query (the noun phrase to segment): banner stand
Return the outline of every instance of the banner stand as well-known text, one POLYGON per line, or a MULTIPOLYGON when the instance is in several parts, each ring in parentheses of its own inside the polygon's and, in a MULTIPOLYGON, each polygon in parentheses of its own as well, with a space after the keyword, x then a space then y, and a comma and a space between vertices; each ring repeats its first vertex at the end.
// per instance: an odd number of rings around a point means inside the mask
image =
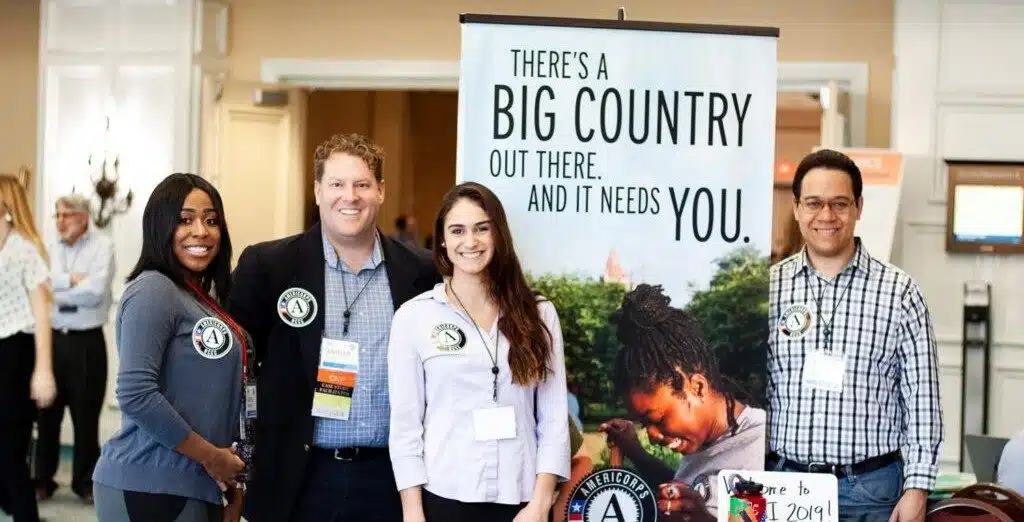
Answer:
MULTIPOLYGON (((733 476, 765 476, 767 336, 778 64, 778 28, 628 20, 623 6, 612 19, 462 13, 456 181, 477 183, 492 191, 504 209, 517 256, 532 288, 555 305, 561 325, 570 403, 582 406, 567 419, 582 435, 553 515, 556 522, 652 522, 693 515, 696 520, 727 520, 733 508, 733 476)), ((787 498, 774 489, 766 492, 767 503, 787 498)))

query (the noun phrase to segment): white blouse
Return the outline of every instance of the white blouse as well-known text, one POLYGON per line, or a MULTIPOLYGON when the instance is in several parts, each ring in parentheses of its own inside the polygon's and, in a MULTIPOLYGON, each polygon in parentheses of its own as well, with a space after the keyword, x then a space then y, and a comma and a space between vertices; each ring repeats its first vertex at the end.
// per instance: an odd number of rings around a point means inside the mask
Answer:
POLYGON ((48 267, 36 246, 17 232, 11 232, 4 245, 0 249, 0 339, 9 337, 19 332, 28 332, 34 327, 35 322, 29 294, 48 279, 48 267))
POLYGON ((494 326, 490 332, 479 332, 467 316, 450 305, 441 282, 435 288, 405 303, 394 315, 389 342, 389 386, 391 406, 389 449, 398 490, 418 485, 440 497, 466 502, 521 503, 531 501, 537 473, 551 473, 566 482, 570 473, 569 422, 563 341, 558 317, 553 303, 543 300, 538 303, 541 318, 554 336, 550 364, 554 372, 538 385, 522 386, 512 383, 508 361, 509 340, 494 326), (496 440, 479 440, 475 435, 475 411, 497 406, 512 407, 515 427, 514 435, 496 440), (498 401, 493 398, 492 352, 496 343, 498 355, 498 401))

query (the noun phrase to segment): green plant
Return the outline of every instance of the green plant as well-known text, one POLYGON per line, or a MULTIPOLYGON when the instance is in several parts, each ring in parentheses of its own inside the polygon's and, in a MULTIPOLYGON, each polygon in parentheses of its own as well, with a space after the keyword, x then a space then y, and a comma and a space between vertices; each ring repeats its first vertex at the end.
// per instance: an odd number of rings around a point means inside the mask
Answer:
POLYGON ((625 411, 622 400, 614 391, 612 383, 613 364, 619 345, 610 316, 621 304, 627 289, 621 284, 602 281, 598 279, 564 275, 547 275, 539 277, 529 277, 531 286, 554 304, 558 312, 564 342, 567 371, 569 377, 579 389, 578 397, 585 417, 612 415, 618 414, 625 411))
POLYGON ((721 373, 733 380, 748 403, 758 407, 764 407, 765 396, 768 335, 769 259, 753 249, 745 247, 731 252, 718 261, 718 270, 705 290, 696 291, 686 308, 701 326, 704 334, 717 356, 721 373))

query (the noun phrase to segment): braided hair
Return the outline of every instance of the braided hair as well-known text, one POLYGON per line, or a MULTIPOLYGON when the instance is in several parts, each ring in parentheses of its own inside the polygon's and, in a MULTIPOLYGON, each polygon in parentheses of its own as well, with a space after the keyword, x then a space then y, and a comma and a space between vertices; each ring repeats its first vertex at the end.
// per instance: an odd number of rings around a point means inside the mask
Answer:
POLYGON ((713 389, 725 397, 729 429, 735 434, 738 428, 734 412, 736 399, 731 381, 720 373, 717 360, 697 323, 687 311, 669 306, 670 298, 663 294, 661 285, 641 284, 624 296, 622 307, 611 316, 617 327, 617 336, 623 347, 617 355, 615 367, 615 384, 620 393, 627 394, 634 390, 649 392, 659 385, 669 385, 678 393, 684 393, 685 379, 694 374, 702 374, 713 389))

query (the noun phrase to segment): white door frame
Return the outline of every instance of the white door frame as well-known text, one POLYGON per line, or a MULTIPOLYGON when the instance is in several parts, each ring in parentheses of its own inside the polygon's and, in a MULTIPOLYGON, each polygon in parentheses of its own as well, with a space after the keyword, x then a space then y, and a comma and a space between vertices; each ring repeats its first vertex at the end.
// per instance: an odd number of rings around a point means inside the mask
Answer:
MULTIPOLYGON (((458 90, 459 61, 377 60, 288 59, 263 59, 261 63, 261 81, 266 84, 317 89, 430 90, 458 90)), ((849 115, 850 147, 866 147, 868 87, 868 67, 866 63, 850 62, 779 62, 778 67, 778 84, 780 92, 803 92, 817 94, 832 81, 850 95, 851 111, 849 115)))

